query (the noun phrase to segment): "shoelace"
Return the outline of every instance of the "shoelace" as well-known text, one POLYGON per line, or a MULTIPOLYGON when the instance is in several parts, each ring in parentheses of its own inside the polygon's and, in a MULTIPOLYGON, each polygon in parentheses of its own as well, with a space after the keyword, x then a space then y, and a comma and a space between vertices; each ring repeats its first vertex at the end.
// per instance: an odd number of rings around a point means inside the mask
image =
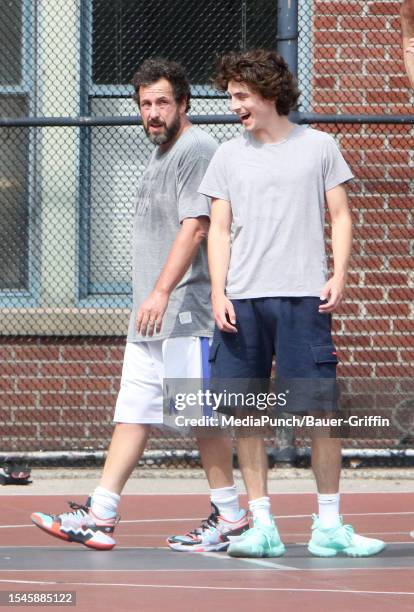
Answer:
POLYGON ((85 505, 81 505, 71 501, 67 501, 69 505, 72 510, 64 513, 60 515, 61 519, 62 520, 63 520, 70 517, 82 518, 89 513, 89 508, 85 505))
POLYGON ((202 521, 200 527, 196 528, 188 533, 189 536, 195 535, 197 536, 202 534, 203 532, 211 527, 215 527, 217 525, 218 521, 218 516, 216 512, 212 512, 208 518, 202 521))

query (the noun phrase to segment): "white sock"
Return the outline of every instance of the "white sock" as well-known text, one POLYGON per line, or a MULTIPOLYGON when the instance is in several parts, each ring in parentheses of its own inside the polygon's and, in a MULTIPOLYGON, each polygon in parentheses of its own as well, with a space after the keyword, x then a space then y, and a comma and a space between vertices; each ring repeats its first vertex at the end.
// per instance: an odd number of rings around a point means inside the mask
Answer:
POLYGON ((324 529, 328 529, 335 526, 339 521, 339 505, 340 495, 339 493, 333 494, 318 494, 319 516, 320 525, 324 529))
POLYGON ((96 516, 101 519, 106 519, 113 518, 117 513, 117 508, 120 500, 120 496, 100 486, 98 486, 95 490, 92 496, 91 509, 96 516))
POLYGON ((212 503, 214 503, 217 507, 221 516, 228 521, 235 521, 239 518, 240 512, 238 496, 236 485, 214 489, 210 489, 210 498, 212 503))
POLYGON ((270 498, 267 496, 259 498, 249 501, 249 509, 252 514, 254 524, 257 521, 264 525, 273 525, 273 519, 271 514, 270 503, 270 498))

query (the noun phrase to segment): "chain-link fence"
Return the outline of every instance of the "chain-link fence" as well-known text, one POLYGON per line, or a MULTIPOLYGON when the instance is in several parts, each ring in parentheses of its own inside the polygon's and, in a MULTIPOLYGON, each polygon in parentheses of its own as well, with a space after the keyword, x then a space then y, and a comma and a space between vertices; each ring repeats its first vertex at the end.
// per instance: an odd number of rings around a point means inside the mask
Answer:
MULTIPOLYGON (((216 56, 226 51, 257 46, 280 49, 296 72, 302 93, 297 120, 333 133, 357 177, 349 189, 355 227, 355 245, 346 299, 334 323, 345 395, 364 408, 383 407, 407 409, 414 386, 414 333, 413 136, 412 94, 405 76, 401 50, 398 2, 302 0, 298 3, 281 0, 173 0, 148 4, 135 0, 0 0, 0 136, 0 410, 4 451, 99 451, 106 449, 112 430, 112 417, 120 376, 130 303, 130 234, 134 193, 152 147, 137 121, 130 83, 134 71, 144 58, 161 55, 181 61, 188 71, 193 89, 191 116, 210 116, 205 128, 221 143, 241 130, 231 117, 226 98, 214 91, 209 82, 216 56), (94 126, 76 117, 94 117, 94 126)), ((412 441, 409 417, 394 421, 391 428, 376 431, 376 440, 347 438, 345 447, 409 448, 412 441)), ((194 440, 171 436, 159 429, 148 447, 161 457, 178 448, 193 457, 194 440)), ((307 442, 297 435, 295 445, 307 442)))

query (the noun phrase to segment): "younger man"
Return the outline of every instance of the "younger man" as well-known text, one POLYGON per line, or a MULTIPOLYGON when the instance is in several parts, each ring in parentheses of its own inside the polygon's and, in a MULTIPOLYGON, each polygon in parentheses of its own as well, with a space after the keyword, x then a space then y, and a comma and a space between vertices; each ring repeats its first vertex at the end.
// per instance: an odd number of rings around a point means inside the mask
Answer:
MULTIPOLYGON (((316 379, 333 382, 335 378, 337 359, 331 336, 331 313, 338 308, 344 292, 351 247, 351 222, 345 185, 353 176, 332 137, 326 133, 291 123, 287 115, 296 105, 299 95, 296 84, 283 58, 273 51, 254 50, 244 53, 232 53, 221 58, 215 81, 216 88, 229 93, 232 109, 239 117, 245 133, 221 145, 214 155, 199 189, 200 193, 213 197, 208 247, 213 309, 216 325, 210 356, 213 378, 269 379, 274 353, 278 376, 286 380, 316 379), (325 199, 331 216, 334 272, 328 281, 324 241, 324 221, 325 199)), ((343 525, 339 512, 339 484, 341 461, 340 439, 314 435, 312 443, 312 464, 318 491, 319 515, 314 517, 308 549, 314 555, 330 557, 342 552, 351 556, 368 556, 380 552, 385 546, 382 541, 356 535, 351 527, 343 525)), ((254 526, 228 547, 230 556, 251 557, 281 556, 285 549, 272 518, 267 490, 267 462, 263 438, 245 434, 238 438, 238 457, 249 499, 254 526)), ((326 401, 320 408, 329 411, 335 408, 326 401)))

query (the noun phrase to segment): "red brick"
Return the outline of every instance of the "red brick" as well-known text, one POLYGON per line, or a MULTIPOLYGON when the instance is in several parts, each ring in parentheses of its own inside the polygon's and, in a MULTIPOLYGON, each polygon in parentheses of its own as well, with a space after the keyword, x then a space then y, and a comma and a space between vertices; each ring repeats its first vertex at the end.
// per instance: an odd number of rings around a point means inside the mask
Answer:
POLYGON ((344 321, 344 328, 346 332, 354 332, 359 333, 363 332, 370 333, 387 332, 391 331, 391 323, 390 319, 381 319, 375 318, 377 319, 352 320, 348 320, 344 321))
POLYGON ((404 287, 400 289, 390 289, 388 293, 388 299, 398 302, 403 301, 410 301, 414 302, 414 289, 409 289, 408 287, 404 287))
POLYGON ((351 346, 356 347, 369 347, 371 344, 371 340, 368 335, 362 336, 364 335, 353 335, 349 334, 347 335, 337 335, 335 339, 335 343, 338 349, 342 350, 341 347, 347 347, 351 346))
POLYGON ((92 346, 70 346, 62 348, 62 356, 65 361, 93 361, 97 362, 104 361, 107 359, 108 352, 106 347, 92 346))
POLYGON ((338 315, 347 316, 359 316, 361 308, 361 305, 357 303, 342 302, 339 307, 337 311, 338 315))
POLYGON ((402 361, 407 362, 413 362, 414 364, 414 350, 401 349, 400 354, 402 361))
POLYGON ((340 26, 344 29, 348 29, 354 31, 356 30, 371 31, 374 29, 377 31, 386 29, 387 20, 383 17, 377 17, 347 16, 341 16, 340 19, 340 26))
POLYGON ((370 60, 366 62, 366 67, 368 74, 376 74, 384 76, 384 75, 395 74, 395 75, 402 74, 403 65, 401 61, 395 60, 389 60, 385 59, 383 60, 370 60))
POLYGON ((410 240, 414 239, 414 227, 410 225, 410 226, 401 227, 395 226, 388 228, 388 238, 391 239, 410 240))
POLYGON ((125 348, 124 346, 120 347, 112 347, 109 349, 108 360, 111 363, 116 362, 114 361, 122 362, 124 358, 125 348))
MULTIPOLYGON (((358 74, 362 75, 363 65, 362 60, 354 59, 356 60, 345 59, 331 60, 327 58, 325 61, 316 63, 314 65, 315 74, 323 76, 330 75, 352 74, 356 75, 358 74)), ((316 50, 320 53, 324 47, 320 47, 316 50)))
POLYGON ((341 140, 341 147, 345 149, 356 149, 354 148, 362 149, 365 151, 371 149, 375 151, 385 147, 385 135, 357 135, 355 136, 344 136, 341 140))
POLYGON ((400 319, 402 320, 397 320, 393 321, 394 330, 400 332, 405 332, 414 333, 414 320, 408 320, 400 319))
POLYGON ((382 243, 375 241, 371 241, 367 240, 365 243, 365 254, 396 255, 407 255, 409 252, 409 247, 408 243, 404 242, 400 242, 388 240, 382 243))
POLYGON ((314 48, 313 53, 314 69, 316 74, 320 72, 324 73, 326 70, 325 60, 334 60, 337 55, 337 48, 334 46, 325 47, 327 46, 318 46, 314 48), (324 60, 321 62, 317 60, 324 60))
POLYGON ((386 237, 386 228, 383 226, 362 226, 356 225, 354 228, 354 238, 356 241, 361 240, 374 239, 383 241, 386 237))
POLYGON ((403 166, 393 166, 387 169, 387 174, 390 179, 399 179, 408 180, 412 171, 408 168, 403 166))
MULTIPOLYGON (((14 360, 14 348, 11 346, 0 346, 0 361, 10 361, 14 360)), ((1 369, 1 365, 0 363, 0 367, 1 369)))
POLYGON ((385 392, 394 393, 397 391, 396 386, 396 381, 387 377, 386 379, 374 379, 370 378, 360 379, 356 379, 351 381, 351 388, 353 393, 373 393, 375 394, 385 392))
POLYGON ((0 391, 14 391, 15 389, 15 379, 11 378, 0 377, 0 391))
POLYGON ((373 196, 369 194, 362 196, 350 195, 350 203, 352 208, 365 209, 384 209, 384 198, 377 196, 373 196))
POLYGON ((0 406, 6 407, 11 406, 17 406, 15 407, 24 406, 36 406, 36 395, 31 393, 0 393, 0 406))
POLYGON ((409 98, 407 97, 409 96, 408 92, 402 91, 385 91, 381 92, 373 91, 367 91, 366 94, 366 99, 369 104, 372 103, 390 104, 391 103, 407 103, 409 98))
POLYGON ((64 384, 63 379, 53 378, 46 378, 44 377, 40 378, 38 377, 34 378, 18 378, 17 381, 18 391, 25 391, 48 390, 60 391, 63 390, 64 384))
POLYGON ((364 95, 362 91, 331 91, 320 90, 315 92, 314 96, 315 102, 319 103, 323 103, 325 102, 337 104, 342 103, 347 103, 358 102, 362 103, 364 95))
POLYGON ((65 384, 67 391, 110 391, 112 387, 112 378, 106 378, 86 377, 84 378, 74 378, 66 380, 65 384))
POLYGON ((380 179, 384 177, 384 167, 379 166, 375 165, 364 164, 360 166, 356 166, 352 169, 357 179, 380 179))
POLYGON ((411 134, 407 131, 406 135, 393 136, 389 138, 389 144, 392 149, 395 149, 410 150, 412 139, 411 134))
MULTIPOLYGON (((339 31, 335 29, 332 31, 315 31, 314 36, 315 45, 347 45, 352 44, 363 45, 363 36, 362 32, 354 32, 350 34, 349 32, 339 31)), ((342 52, 343 48, 342 46, 341 50, 342 52)))
POLYGON ((32 436, 37 436, 37 432, 38 430, 37 425, 31 425, 19 424, 13 423, 15 424, 10 424, 2 425, 2 437, 17 437, 21 440, 27 441, 27 437, 32 436))
POLYGON ((107 407, 111 407, 115 406, 116 398, 117 397, 115 393, 109 394, 111 393, 88 393, 86 399, 86 404, 89 406, 107 407))
POLYGON ((390 335, 380 334, 375 334, 373 337, 374 346, 383 347, 412 347, 413 343, 413 339, 411 335, 394 334, 390 335))
POLYGON ((414 196, 391 196, 388 200, 388 207, 393 209, 410 210, 414 207, 414 196))
POLYGON ((358 301, 365 302, 369 300, 384 300, 384 289, 377 287, 368 288, 364 287, 346 287, 346 295, 347 299, 358 301))
POLYGON ((367 272, 365 276, 365 285, 378 285, 382 286, 387 285, 406 285, 408 279, 406 273, 392 272, 367 272))
POLYGON ((408 194, 410 191, 410 186, 408 181, 404 182, 398 182, 375 180, 377 181, 367 181, 365 184, 365 189, 373 193, 394 194, 401 193, 408 194))
POLYGON ((374 212, 368 211, 363 213, 363 219, 364 223, 369 224, 383 224, 389 227, 394 224, 400 224, 404 226, 409 223, 409 213, 404 211, 384 210, 374 212))
POLYGON ((65 423, 68 422, 81 422, 89 423, 93 421, 96 421, 103 425, 107 421, 108 423, 112 423, 113 415, 113 405, 109 408, 91 408, 90 406, 85 410, 68 408, 64 408, 62 412, 62 417, 65 423))
POLYGON ((397 349, 392 350, 388 349, 381 349, 383 348, 375 350, 373 349, 363 349, 359 351, 354 351, 354 358, 356 362, 361 363, 398 363, 398 353, 397 349))
POLYGON ((391 89, 406 89, 408 85, 408 78, 405 74, 404 76, 390 76, 389 83, 391 89))
POLYGON ((396 303, 381 304, 377 303, 378 304, 367 304, 366 307, 367 314, 370 316, 409 316, 410 312, 410 307, 408 304, 396 303))
POLYGON ((15 354, 15 359, 19 361, 33 360, 42 361, 53 361, 59 359, 59 353, 60 349, 56 346, 50 346, 47 345, 43 346, 17 346, 14 348, 15 354))
POLYGON ((338 364, 338 376, 343 377, 354 377, 369 376, 374 373, 372 366, 368 365, 350 364, 338 364))
POLYGON ((56 421, 61 418, 61 410, 53 408, 48 409, 31 406, 32 407, 24 407, 14 408, 14 420, 17 422, 36 422, 36 423, 56 421))
MULTIPOLYGON (((350 45, 357 44, 361 46, 341 46, 339 57, 345 60, 350 59, 367 60, 367 52, 366 47, 359 42, 359 38, 356 33, 344 32, 344 39, 348 35, 350 45)), ((369 53, 370 58, 375 58, 376 60, 380 60, 386 57, 386 49, 383 47, 371 47, 369 53)), ((362 87, 364 82, 364 76, 360 73, 360 82, 359 86, 362 87)))
POLYGON ((72 393, 64 393, 66 394, 58 393, 53 394, 51 393, 42 393, 40 396, 40 405, 43 407, 78 406, 85 405, 85 398, 83 393, 78 394, 72 393))
POLYGON ((1 408, 0 411, 0 421, 2 424, 2 427, 5 422, 9 423, 13 420, 14 412, 11 408, 1 408))
POLYGON ((78 363, 51 363, 50 364, 44 363, 41 365, 40 374, 43 376, 52 375, 58 377, 58 376, 65 377, 75 377, 85 375, 87 375, 88 365, 82 363, 78 363))
POLYGON ((316 77, 313 82, 313 86, 316 88, 327 89, 332 89, 335 87, 336 81, 335 77, 316 77))
POLYGON ((397 164, 405 167, 406 171, 408 170, 407 166, 409 162, 409 154, 408 150, 406 151, 388 151, 366 152, 365 157, 366 163, 379 164, 389 164, 393 165, 397 164))
MULTIPOLYGON (((79 423, 73 424, 64 422, 64 424, 55 424, 39 423, 40 437, 44 439, 50 437, 62 439, 63 438, 74 438, 77 442, 80 439, 88 437, 88 428, 87 424, 79 423)), ((60 444, 57 448, 61 448, 60 444)))
POLYGON ((414 365, 393 365, 392 367, 388 366, 376 366, 376 376, 389 376, 391 375, 395 377, 410 377, 414 376, 414 365))
POLYGON ((389 2, 391 1, 383 2, 378 1, 374 2, 367 2, 370 15, 371 14, 390 15, 394 15, 399 14, 401 7, 401 2, 389 2))
POLYGON ((120 363, 116 362, 115 363, 111 363, 89 364, 89 372, 91 376, 106 376, 115 377, 120 376, 122 371, 122 367, 120 363))
MULTIPOLYGON (((390 268, 399 269, 406 269, 411 271, 414 270, 414 257, 391 257, 389 261, 389 264, 390 268)), ((413 298, 414 300, 414 295, 413 298)))
POLYGON ((402 392, 414 392, 414 379, 408 379, 404 380, 400 380, 399 382, 400 384, 400 388, 402 392))
POLYGON ((27 363, 4 363, 0 364, 0 372, 1 376, 17 376, 15 375, 24 376, 36 376, 39 370, 39 365, 35 362, 31 362, 27 363))
POLYGON ((337 29, 337 16, 331 16, 323 15, 325 16, 316 15, 313 21, 314 28, 319 32, 326 29, 337 29))

